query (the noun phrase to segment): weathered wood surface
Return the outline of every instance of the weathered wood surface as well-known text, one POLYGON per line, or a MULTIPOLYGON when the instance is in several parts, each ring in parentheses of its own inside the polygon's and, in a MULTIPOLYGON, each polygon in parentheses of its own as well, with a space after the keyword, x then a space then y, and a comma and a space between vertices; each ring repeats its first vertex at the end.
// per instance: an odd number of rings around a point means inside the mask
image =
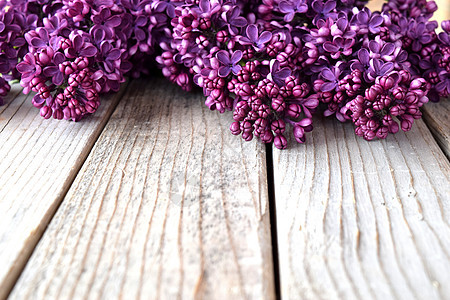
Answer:
POLYGON ((1 155, 0 168, 0 263, 0 299, 5 298, 14 283, 45 228, 68 189, 113 110, 115 105, 120 97, 120 93, 113 96, 107 101, 103 101, 99 111, 92 117, 80 123, 66 122, 54 120, 46 120, 39 116, 39 110, 33 107, 31 103, 31 96, 22 95, 20 86, 16 85, 6 100, 7 104, 0 108, 0 151, 1 155))
POLYGON ((417 121, 412 131, 406 134, 401 132, 382 141, 368 142, 354 135, 352 124, 341 124, 335 120, 318 120, 306 144, 296 146, 288 151, 274 151, 274 173, 281 289, 283 299, 450 299, 450 165, 423 122, 417 121))
POLYGON ((423 113, 424 120, 440 146, 449 159, 450 157, 450 98, 448 99, 443 99, 438 103, 429 103, 424 106, 423 113))
POLYGON ((31 258, 12 294, 11 299, 231 299, 274 299, 274 285, 264 145, 258 143, 247 143, 229 134, 227 118, 206 108, 199 94, 188 94, 162 80, 148 82, 140 80, 131 83, 129 91, 115 111, 31 258))

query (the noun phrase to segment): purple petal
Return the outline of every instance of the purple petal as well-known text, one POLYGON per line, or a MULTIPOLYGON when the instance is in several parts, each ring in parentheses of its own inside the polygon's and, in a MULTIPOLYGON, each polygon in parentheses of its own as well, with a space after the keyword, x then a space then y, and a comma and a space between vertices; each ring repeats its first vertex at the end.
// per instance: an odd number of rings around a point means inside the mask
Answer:
POLYGON ((281 71, 276 72, 276 77, 280 78, 284 80, 287 77, 291 75, 292 71, 287 67, 284 68, 280 70, 281 71))
POLYGON ((359 13, 358 12, 357 19, 358 20, 360 24, 367 24, 367 23, 369 20, 368 14, 364 11, 363 11, 359 13))
POLYGON ((323 78, 329 81, 330 81, 334 82, 336 79, 335 75, 330 69, 326 68, 322 70, 321 74, 323 78))
POLYGON ((323 49, 328 52, 333 53, 337 52, 339 49, 339 47, 332 43, 328 41, 323 44, 323 49))
POLYGON ((46 46, 46 42, 45 42, 41 39, 36 37, 31 39, 31 45, 34 47, 39 48, 37 47, 42 47, 46 46))
POLYGON ((141 27, 146 25, 148 20, 145 16, 141 15, 140 17, 139 15, 135 21, 135 25, 141 27))
POLYGON ((258 29, 256 25, 252 24, 248 26, 246 30, 247 35, 250 40, 250 41, 255 42, 258 40, 258 29))
POLYGON ((115 60, 119 59, 120 55, 121 57, 121 52, 120 50, 116 48, 109 52, 108 56, 108 60, 115 60))
MULTIPOLYGON (((20 62, 16 67, 16 68, 20 73, 24 73, 33 71, 35 67, 25 62, 20 62)), ((8 68, 9 70, 9 66, 7 66, 8 68)))
POLYGON ((367 65, 369 62, 370 58, 369 53, 367 49, 364 48, 358 51, 358 57, 360 61, 363 65, 367 65))
POLYGON ((268 31, 264 31, 259 38, 259 43, 262 44, 266 43, 271 40, 272 36, 272 33, 268 31))
POLYGON ((234 52, 231 58, 231 62, 233 65, 240 61, 242 59, 243 55, 242 51, 240 50, 238 50, 234 52))
POLYGON ((328 92, 334 89, 335 89, 336 85, 336 83, 332 82, 327 82, 323 84, 320 89, 323 92, 328 92))
POLYGON ((26 44, 26 40, 24 38, 20 37, 17 37, 19 38, 15 38, 12 42, 11 40, 11 45, 14 47, 20 47, 26 44))
POLYGON ((420 40, 422 44, 426 44, 430 42, 431 42, 432 38, 430 34, 423 34, 420 38, 420 40))
POLYGON ((100 44, 105 38, 106 34, 104 30, 102 29, 95 29, 93 33, 93 35, 95 43, 100 44))
POLYGON ((52 82, 56 85, 61 85, 63 83, 64 79, 63 73, 59 72, 55 74, 56 75, 52 77, 52 82))
POLYGON ((399 54, 397 56, 397 62, 403 62, 408 59, 408 55, 407 51, 403 50, 401 50, 399 54))
POLYGON ((289 22, 293 20, 295 14, 292 10, 291 12, 287 13, 284 18, 285 23, 286 22, 289 22))
POLYGON ((73 47, 77 52, 80 49, 83 44, 83 41, 81 36, 80 35, 76 35, 73 39, 72 42, 73 47))
POLYGON ((288 13, 293 12, 293 8, 291 4, 287 1, 282 1, 281 3, 280 1, 279 7, 280 11, 284 13, 288 13))
POLYGON ((140 41, 144 41, 146 38, 145 31, 140 28, 136 28, 134 32, 137 40, 140 41))
POLYGON ((241 27, 245 27, 243 26, 247 25, 247 20, 243 17, 238 17, 236 18, 235 18, 231 20, 230 19, 230 24, 234 25, 232 26, 241 27))
POLYGON ((381 48, 380 44, 375 41, 373 41, 373 40, 369 42, 369 48, 371 52, 375 53, 379 53, 379 52, 381 48))
POLYGON ((87 57, 91 57, 97 54, 97 48, 91 44, 80 51, 80 55, 83 56, 87 57))
POLYGON ((419 37, 422 36, 423 33, 425 29, 425 24, 423 23, 419 23, 416 28, 416 33, 419 37))
POLYGON ((353 39, 345 39, 344 46, 343 48, 346 49, 351 48, 354 44, 355 40, 353 39))
POLYGON ((228 66, 224 66, 220 67, 218 71, 218 75, 221 77, 225 77, 228 76, 231 71, 231 68, 228 66))
POLYGON ((384 64, 383 65, 380 70, 381 75, 382 74, 385 74, 393 70, 394 68, 394 64, 390 62, 384 64))
POLYGON ((60 52, 56 52, 53 57, 53 60, 54 64, 58 65, 63 62, 65 61, 65 55, 60 52))
POLYGON ((305 118, 303 119, 297 123, 299 125, 303 127, 304 127, 308 126, 312 124, 312 119, 308 118, 305 118))
POLYGON ((206 0, 200 0, 199 5, 200 8, 202 12, 206 13, 210 11, 210 1, 206 0))
POLYGON ((228 65, 230 64, 230 60, 229 53, 224 50, 219 50, 221 51, 217 52, 216 57, 220 62, 226 65, 228 65))
POLYGON ((110 18, 105 22, 105 26, 112 27, 110 28, 116 27, 120 25, 122 21, 122 18, 118 15, 117 15, 110 18))
POLYGON ((319 99, 316 97, 310 97, 302 104, 305 106, 311 109, 312 109, 316 108, 319 104, 319 99))
POLYGON ((344 18, 340 18, 336 23, 338 27, 341 31, 344 31, 346 28, 348 24, 348 21, 344 18))
POLYGON ((334 9, 336 6, 336 2, 331 0, 329 1, 328 1, 324 4, 323 11, 325 13, 327 13, 334 9))
POLYGON ((394 51, 395 49, 395 45, 392 43, 388 43, 384 45, 381 50, 380 54, 383 56, 387 55, 391 55, 394 51))
POLYGON ((56 66, 49 66, 45 68, 44 68, 43 72, 45 76, 52 77, 56 75, 58 73, 60 73, 59 68, 56 66))
POLYGON ((377 59, 371 59, 369 63, 373 70, 377 73, 378 73, 381 67, 381 61, 377 59))
POLYGON ((239 65, 234 65, 231 69, 232 73, 235 75, 239 74, 237 73, 243 68, 239 65))
POLYGON ((314 11, 318 12, 322 12, 323 7, 323 3, 320 1, 316 1, 318 0, 314 1, 312 4, 312 9, 313 7, 314 11))
POLYGON ((369 23, 369 26, 374 27, 376 27, 382 24, 383 22, 383 17, 380 15, 375 15, 374 17, 373 15, 369 23))

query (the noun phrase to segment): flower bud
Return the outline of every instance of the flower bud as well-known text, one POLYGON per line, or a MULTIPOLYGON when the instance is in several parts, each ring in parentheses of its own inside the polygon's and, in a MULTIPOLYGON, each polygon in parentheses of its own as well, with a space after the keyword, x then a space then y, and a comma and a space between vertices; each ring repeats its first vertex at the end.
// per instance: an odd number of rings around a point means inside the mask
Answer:
POLYGON ((269 130, 267 130, 263 132, 260 136, 261 141, 264 143, 272 143, 274 138, 274 137, 273 133, 269 130))
POLYGON ((301 111, 301 106, 298 104, 292 103, 294 104, 290 104, 287 108, 286 115, 287 113, 288 117, 295 119, 299 117, 302 110, 301 111))
POLYGON ((379 84, 374 84, 368 89, 366 89, 365 94, 366 98, 370 101, 373 102, 376 98, 379 95, 383 93, 383 87, 379 84))
POLYGON ((276 135, 273 142, 276 148, 281 149, 286 149, 287 145, 287 141, 285 137, 282 135, 276 135))
POLYGON ((285 101, 281 98, 274 98, 272 101, 271 105, 274 110, 279 113, 283 112, 285 110, 286 106, 286 105, 285 101))
POLYGON ((40 110, 40 114, 43 118, 48 119, 52 116, 52 109, 48 106, 42 106, 40 110))
POLYGON ((230 128, 231 133, 234 135, 239 135, 241 132, 240 123, 238 121, 234 121, 236 122, 231 123, 230 128))
POLYGON ((271 126, 271 130, 277 135, 283 134, 285 130, 286 125, 284 121, 282 120, 276 120, 272 122, 271 126))
POLYGON ((60 109, 55 109, 53 113, 53 118, 58 120, 62 120, 64 117, 63 111, 60 109))

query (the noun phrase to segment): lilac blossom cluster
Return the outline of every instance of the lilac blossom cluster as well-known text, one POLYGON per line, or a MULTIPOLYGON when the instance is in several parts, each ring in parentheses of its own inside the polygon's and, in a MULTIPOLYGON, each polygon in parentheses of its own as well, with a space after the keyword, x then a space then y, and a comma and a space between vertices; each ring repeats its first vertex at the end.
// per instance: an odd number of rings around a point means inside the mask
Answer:
POLYGON ((438 8, 433 0, 389 0, 380 11, 370 11, 363 0, 206 0, 167 1, 163 0, 107 0, 103 1, 81 0, 12 0, 1 2, 0 37, 0 96, 9 91, 7 80, 19 78, 25 92, 34 91, 33 104, 41 109, 41 115, 46 118, 79 120, 97 110, 101 93, 118 90, 125 77, 148 74, 151 66, 156 65, 165 77, 188 92, 198 85, 203 91, 207 108, 221 112, 232 111, 231 132, 247 141, 255 138, 281 149, 286 148, 289 134, 299 143, 305 142, 306 134, 313 129, 312 115, 316 113, 354 123, 356 134, 366 139, 385 138, 391 133, 410 130, 415 119, 421 118, 421 107, 429 101, 436 102, 450 93, 450 20, 442 23, 442 32, 438 32, 438 22, 429 20, 438 8))
MULTIPOLYGON (((11 11, 23 17, 27 22, 12 21, 21 27, 19 37, 15 39, 17 45, 19 39, 22 52, 13 54, 15 62, 13 75, 18 74, 25 93, 35 92, 32 102, 40 111, 42 117, 78 121, 88 114, 94 113, 100 105, 99 93, 117 92, 128 74, 136 78, 142 73, 147 73, 154 59, 156 36, 164 35, 164 25, 154 12, 151 1, 106 1, 60 0, 55 1, 41 0, 26 1, 12 0, 4 3, 2 14, 4 20, 11 20, 11 11)), ((7 44, 15 46, 12 42, 7 44)))
POLYGON ((449 20, 442 23, 443 32, 436 34, 438 23, 429 19, 437 8, 434 1, 418 0, 390 0, 379 12, 371 12, 362 1, 306 0, 218 1, 201 0, 177 5, 171 22, 172 39, 164 43, 164 52, 157 58, 164 75, 187 90, 191 89, 192 83, 202 87, 206 98, 205 104, 212 110, 233 111, 233 122, 230 127, 233 134, 240 135, 247 141, 257 136, 262 142, 271 143, 282 150, 287 144, 286 134, 289 127, 295 140, 300 143, 305 142, 305 133, 312 130, 312 114, 317 111, 327 116, 334 116, 340 121, 354 122, 356 134, 366 139, 385 138, 391 133, 410 130, 414 120, 421 117, 420 108, 429 101, 438 101, 440 97, 447 97, 450 90, 449 73, 449 20))
POLYGON ((19 58, 23 57, 28 51, 27 44, 23 34, 35 28, 38 21, 38 16, 34 14, 25 14, 24 12, 13 7, 7 7, 8 3, 0 1, 0 8, 1 12, 0 17, 0 105, 3 105, 3 98, 10 90, 9 82, 11 81, 20 79, 20 74, 16 69, 19 58))

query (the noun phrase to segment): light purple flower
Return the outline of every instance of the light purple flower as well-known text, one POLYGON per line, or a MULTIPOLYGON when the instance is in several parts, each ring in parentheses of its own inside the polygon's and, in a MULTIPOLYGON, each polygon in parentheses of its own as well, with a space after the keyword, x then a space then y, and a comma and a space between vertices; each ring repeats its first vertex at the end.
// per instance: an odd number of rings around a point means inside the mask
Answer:
POLYGON ((224 65, 218 69, 218 74, 220 77, 224 77, 228 76, 231 72, 235 75, 239 74, 238 73, 242 68, 238 63, 242 58, 243 54, 242 51, 238 50, 233 53, 231 57, 230 56, 229 52, 225 51, 226 50, 222 50, 218 52, 217 52, 216 56, 219 61, 224 65))
POLYGON ((266 43, 270 41, 272 37, 272 33, 268 31, 264 31, 259 36, 258 31, 258 27, 254 24, 250 24, 246 29, 246 31, 247 37, 242 37, 241 36, 240 41, 242 45, 252 45, 256 50, 260 49, 265 46, 263 45, 266 43))
POLYGON ((307 4, 303 1, 299 0, 287 0, 280 2, 279 7, 280 7, 280 11, 285 14, 284 19, 284 21, 289 22, 293 20, 295 14, 298 13, 303 13, 307 12, 308 8, 307 4))

